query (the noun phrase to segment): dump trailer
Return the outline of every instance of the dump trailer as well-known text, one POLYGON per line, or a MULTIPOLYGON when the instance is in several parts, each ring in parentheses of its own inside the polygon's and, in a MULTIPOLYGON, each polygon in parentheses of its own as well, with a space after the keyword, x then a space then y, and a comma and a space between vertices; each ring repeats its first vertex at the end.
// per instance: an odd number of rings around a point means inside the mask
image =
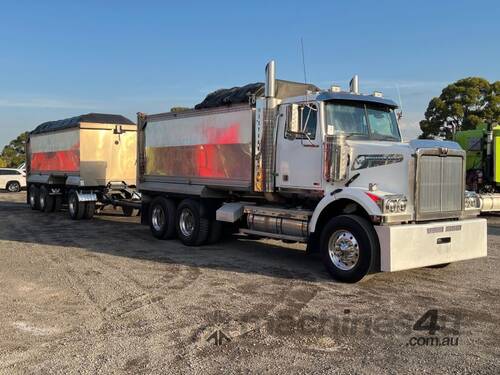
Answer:
POLYGON ((266 65, 266 83, 218 91, 210 95, 194 109, 176 113, 138 114, 138 188, 142 196, 142 222, 149 225, 153 235, 160 239, 178 238, 187 246, 198 246, 217 241, 224 232, 235 230, 249 236, 307 243, 306 252, 319 251, 327 269, 336 280, 355 283, 367 275, 382 271, 395 271, 428 266, 441 266, 452 262, 486 256, 486 220, 479 218, 479 199, 475 193, 465 191, 465 153, 456 142, 418 141, 402 142, 395 111, 398 105, 379 93, 360 95, 357 75, 352 79, 349 92, 335 85, 325 91, 309 85, 275 79, 275 62, 266 65))
POLYGON ((119 115, 91 113, 62 120, 46 122, 40 125, 29 134, 27 145, 27 201, 32 209, 50 212, 59 210, 63 204, 67 204, 69 214, 72 219, 90 219, 96 211, 107 205, 120 206, 126 216, 132 215, 135 208, 140 208, 140 196, 135 192, 136 180, 137 127, 131 120, 119 115))

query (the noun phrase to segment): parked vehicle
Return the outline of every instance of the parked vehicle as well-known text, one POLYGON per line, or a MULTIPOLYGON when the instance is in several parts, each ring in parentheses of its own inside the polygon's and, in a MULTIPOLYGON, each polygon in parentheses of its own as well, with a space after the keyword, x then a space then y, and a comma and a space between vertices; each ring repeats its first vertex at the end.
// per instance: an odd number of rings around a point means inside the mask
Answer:
POLYGON ((0 168, 0 189, 4 189, 10 192, 19 192, 22 188, 26 188, 26 177, 25 173, 21 170, 13 168, 0 168))
POLYGON ((327 90, 320 90, 311 85, 275 80, 274 61, 266 66, 266 84, 248 85, 240 89, 219 90, 209 96, 193 110, 149 115, 138 113, 138 188, 142 195, 142 222, 149 225, 153 235, 160 239, 178 238, 187 246, 197 246, 218 241, 225 223, 248 235, 307 243, 308 252, 319 251, 327 269, 334 278, 346 282, 357 282, 370 273, 439 265, 486 256, 486 220, 476 218, 479 212, 479 200, 476 193, 465 193, 465 153, 455 142, 417 141, 403 144, 395 114, 396 104, 377 93, 370 95, 360 95, 356 75, 351 82, 349 92, 343 92, 336 85, 327 90))
POLYGON ((481 211, 486 212, 500 211, 500 125, 488 124, 483 124, 476 129, 471 130, 457 131, 454 135, 454 139, 466 152, 466 186, 468 190, 474 191, 480 193, 481 207, 481 211))
POLYGON ((136 177, 136 124, 121 115, 99 114, 92 113, 67 119, 43 123, 30 133, 27 145, 27 159, 28 189, 27 200, 33 210, 40 210, 45 212, 58 211, 63 204, 68 204, 68 212, 72 219, 92 218, 95 212, 106 205, 121 206, 124 214, 130 217, 135 209, 140 207, 140 198, 135 191, 136 177))
POLYGON ((17 168, 19 170, 24 171, 22 172, 26 173, 26 163, 24 162, 20 164, 17 168))

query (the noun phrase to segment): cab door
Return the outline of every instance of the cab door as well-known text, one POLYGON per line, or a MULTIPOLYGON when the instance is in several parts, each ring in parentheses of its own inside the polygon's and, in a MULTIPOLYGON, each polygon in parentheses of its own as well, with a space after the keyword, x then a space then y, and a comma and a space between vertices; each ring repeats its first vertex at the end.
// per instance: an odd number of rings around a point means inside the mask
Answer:
POLYGON ((280 111, 278 119, 277 136, 276 181, 276 187, 281 189, 322 190, 322 148, 320 118, 317 105, 313 103, 304 103, 299 105, 286 104, 280 106, 280 111), (299 132, 296 132, 292 124, 294 121, 298 121, 299 132))

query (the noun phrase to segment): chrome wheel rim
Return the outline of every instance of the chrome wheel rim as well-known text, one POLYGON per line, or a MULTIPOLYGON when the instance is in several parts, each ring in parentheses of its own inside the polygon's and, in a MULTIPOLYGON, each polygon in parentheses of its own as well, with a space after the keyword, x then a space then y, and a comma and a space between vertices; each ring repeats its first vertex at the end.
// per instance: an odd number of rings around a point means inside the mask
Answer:
POLYGON ((152 224, 155 231, 161 231, 163 227, 165 224, 165 215, 162 208, 158 206, 157 206, 153 208, 152 217, 152 224))
POLYGON ((30 205, 31 207, 35 207, 35 196, 33 192, 30 192, 29 201, 30 199, 30 205))
POLYGON ((187 208, 184 208, 181 213, 180 218, 179 224, 181 232, 185 237, 189 237, 193 234, 195 227, 195 219, 193 214, 191 210, 187 208))
POLYGON ((342 270, 347 271, 351 270, 355 267, 359 260, 359 245, 354 235, 350 232, 346 230, 339 230, 334 232, 330 238, 328 247, 330 259, 336 267, 342 270))
POLYGON ((10 192, 14 192, 18 191, 18 187, 15 183, 11 183, 8 188, 8 189, 10 192))
POLYGON ((69 208, 68 206, 71 215, 74 215, 75 213, 75 201, 74 197, 71 197, 69 200, 68 204, 69 208))

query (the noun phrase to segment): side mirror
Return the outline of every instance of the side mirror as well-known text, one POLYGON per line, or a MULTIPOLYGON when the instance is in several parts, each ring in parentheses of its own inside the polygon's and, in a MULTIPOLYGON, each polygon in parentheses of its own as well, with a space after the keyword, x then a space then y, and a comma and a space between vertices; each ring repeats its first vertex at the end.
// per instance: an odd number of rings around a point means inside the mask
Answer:
POLYGON ((287 128, 288 133, 296 134, 300 134, 302 131, 299 120, 299 106, 296 104, 291 104, 288 108, 287 118, 288 122, 288 130, 287 128))

